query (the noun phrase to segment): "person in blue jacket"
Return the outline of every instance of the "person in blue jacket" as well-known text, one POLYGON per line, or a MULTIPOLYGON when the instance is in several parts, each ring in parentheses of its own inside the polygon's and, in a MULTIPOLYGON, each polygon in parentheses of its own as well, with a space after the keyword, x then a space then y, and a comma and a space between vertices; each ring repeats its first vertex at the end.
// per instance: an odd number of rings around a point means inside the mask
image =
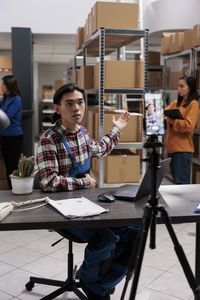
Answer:
POLYGON ((10 125, 5 129, 1 133, 1 145, 2 155, 5 163, 9 188, 11 189, 11 183, 9 175, 17 168, 19 159, 22 151, 23 141, 23 133, 21 125, 22 111, 22 98, 16 78, 12 75, 7 75, 2 78, 1 86, 3 94, 3 98, 0 103, 0 108, 5 112, 8 117, 10 121, 10 125))

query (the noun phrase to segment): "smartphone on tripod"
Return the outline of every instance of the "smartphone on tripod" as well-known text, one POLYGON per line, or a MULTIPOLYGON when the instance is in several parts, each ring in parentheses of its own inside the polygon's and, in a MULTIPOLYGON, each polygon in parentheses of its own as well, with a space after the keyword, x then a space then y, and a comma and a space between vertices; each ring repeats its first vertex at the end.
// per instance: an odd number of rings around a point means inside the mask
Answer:
POLYGON ((147 136, 156 135, 164 135, 165 131, 164 121, 163 102, 162 92, 147 92, 145 93, 144 94, 144 127, 145 133, 147 136))

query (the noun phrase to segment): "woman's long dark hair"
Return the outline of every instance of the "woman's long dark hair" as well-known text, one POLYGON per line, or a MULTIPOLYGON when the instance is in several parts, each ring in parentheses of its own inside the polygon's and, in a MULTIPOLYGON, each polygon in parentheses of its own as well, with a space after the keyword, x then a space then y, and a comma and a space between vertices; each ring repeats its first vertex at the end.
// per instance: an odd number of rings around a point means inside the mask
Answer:
MULTIPOLYGON (((196 88, 196 78, 192 76, 185 75, 181 77, 180 76, 179 80, 185 80, 185 81, 189 88, 189 92, 188 97, 185 104, 184 103, 183 107, 187 107, 190 103, 193 99, 194 100, 198 101, 199 96, 196 88)), ((177 101, 177 107, 180 107, 183 100, 183 97, 179 95, 178 94, 177 101)))
MULTIPOLYGON (((62 98, 64 94, 73 93, 71 92, 77 91, 81 92, 83 96, 83 99, 85 99, 85 93, 84 89, 82 89, 77 85, 76 85, 73 83, 69 83, 60 87, 55 93, 53 99, 53 103, 59 105, 62 98)), ((52 123, 55 123, 59 118, 60 120, 61 116, 55 112, 52 116, 52 123)))
MULTIPOLYGON (((12 96, 20 96, 22 98, 21 92, 20 92, 18 83, 16 79, 13 75, 7 75, 2 78, 2 80, 8 91, 12 96)), ((7 95, 4 93, 3 98, 5 101, 5 99, 7 95)))

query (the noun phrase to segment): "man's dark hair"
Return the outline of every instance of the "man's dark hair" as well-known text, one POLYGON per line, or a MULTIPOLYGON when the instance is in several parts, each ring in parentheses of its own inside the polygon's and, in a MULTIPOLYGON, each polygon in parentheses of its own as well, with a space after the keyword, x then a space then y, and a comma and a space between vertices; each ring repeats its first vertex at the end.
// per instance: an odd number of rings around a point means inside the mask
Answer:
MULTIPOLYGON (((185 75, 181 77, 180 76, 179 80, 185 80, 185 81, 189 88, 189 92, 188 97, 185 104, 184 103, 183 107, 187 107, 190 103, 193 99, 194 100, 198 101, 198 93, 196 87, 196 78, 192 76, 188 75, 185 75)), ((178 94, 177 101, 177 107, 180 107, 183 100, 183 97, 179 95, 178 94)))
MULTIPOLYGON (((73 93, 71 92, 77 91, 81 92, 83 96, 84 101, 85 99, 85 93, 84 89, 81 88, 77 85, 73 83, 67 83, 59 88, 55 93, 53 99, 53 103, 59 105, 64 94, 73 93)), ((52 117, 52 123, 54 123, 59 119, 61 118, 60 115, 55 112, 52 117)))

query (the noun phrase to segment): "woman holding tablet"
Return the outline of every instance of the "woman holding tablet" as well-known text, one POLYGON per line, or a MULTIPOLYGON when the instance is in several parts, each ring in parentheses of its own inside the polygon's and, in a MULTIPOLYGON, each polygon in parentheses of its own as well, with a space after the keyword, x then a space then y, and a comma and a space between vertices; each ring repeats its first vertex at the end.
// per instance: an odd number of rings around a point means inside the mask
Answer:
POLYGON ((185 75, 180 78, 178 82, 178 95, 177 100, 173 101, 165 110, 174 109, 179 109, 183 119, 174 119, 167 116, 168 126, 166 141, 166 150, 168 153, 168 157, 172 158, 170 165, 170 170, 175 184, 190 184, 190 167, 192 159, 192 154, 194 151, 194 147, 192 139, 193 132, 196 125, 199 114, 199 110, 198 95, 196 87, 196 79, 192 76, 187 76, 185 75))

